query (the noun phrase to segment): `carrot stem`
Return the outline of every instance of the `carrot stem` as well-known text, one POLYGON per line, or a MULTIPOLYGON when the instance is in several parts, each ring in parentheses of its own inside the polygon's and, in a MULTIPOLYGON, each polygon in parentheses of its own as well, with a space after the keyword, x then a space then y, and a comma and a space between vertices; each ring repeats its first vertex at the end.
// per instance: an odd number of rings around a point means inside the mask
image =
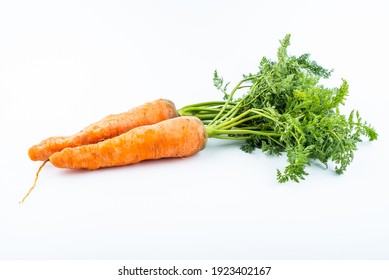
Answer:
POLYGON ((25 200, 29 195, 35 187, 38 179, 39 174, 42 169, 49 160, 48 159, 44 161, 39 168, 36 174, 36 175, 33 185, 32 185, 27 193, 19 203, 20 204, 24 202, 25 200))

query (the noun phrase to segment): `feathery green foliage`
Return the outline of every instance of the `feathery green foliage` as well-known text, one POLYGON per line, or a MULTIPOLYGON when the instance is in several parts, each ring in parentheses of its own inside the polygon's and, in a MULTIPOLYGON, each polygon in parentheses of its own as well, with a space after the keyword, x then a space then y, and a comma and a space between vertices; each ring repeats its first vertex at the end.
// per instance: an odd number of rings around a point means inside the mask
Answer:
POLYGON ((348 95, 348 84, 344 79, 338 88, 328 88, 320 84, 320 79, 328 79, 333 71, 325 69, 312 60, 309 54, 305 54, 298 56, 288 56, 287 49, 290 44, 290 34, 280 41, 280 46, 277 53, 277 62, 264 57, 260 62, 258 73, 244 75, 242 80, 228 93, 228 86, 215 70, 213 79, 215 87, 223 93, 223 100, 189 105, 184 107, 179 110, 180 115, 193 115, 198 117, 204 122, 209 137, 233 140, 242 140, 246 142, 240 147, 244 151, 250 153, 257 148, 269 154, 280 155, 286 153, 288 165, 283 171, 277 170, 277 178, 279 182, 285 182, 291 180, 298 182, 307 176, 306 168, 312 160, 317 160, 326 165, 331 161, 336 164, 335 171, 341 175, 354 158, 354 153, 357 149, 357 143, 362 141, 362 136, 367 137, 369 141, 377 140, 378 135, 371 125, 362 120, 357 110, 353 111, 347 116, 340 114, 340 106, 345 104, 345 100, 348 95), (235 98, 236 92, 246 90, 241 97, 235 98))

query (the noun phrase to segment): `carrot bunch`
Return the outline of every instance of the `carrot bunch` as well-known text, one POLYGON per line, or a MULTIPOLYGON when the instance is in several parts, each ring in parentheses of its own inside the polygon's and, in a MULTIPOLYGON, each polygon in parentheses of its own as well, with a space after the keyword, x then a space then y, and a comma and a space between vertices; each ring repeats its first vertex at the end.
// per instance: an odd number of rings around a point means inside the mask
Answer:
POLYGON ((365 137, 372 141, 377 139, 378 135, 374 128, 360 117, 359 112, 354 110, 347 116, 340 113, 340 107, 345 104, 348 94, 348 84, 344 79, 339 87, 327 88, 318 81, 329 78, 332 71, 324 68, 311 59, 309 54, 294 56, 288 55, 287 49, 290 43, 289 33, 280 43, 276 61, 264 57, 260 63, 258 72, 247 74, 230 90, 215 70, 213 79, 215 87, 223 93, 223 99, 187 105, 177 110, 173 102, 165 99, 156 100, 134 108, 124 113, 108 116, 71 136, 63 137, 51 137, 30 148, 29 155, 32 160, 44 161, 37 173, 34 183, 24 200, 35 186, 38 175, 47 161, 60 168, 95 169, 107 167, 133 164, 145 160, 176 157, 188 157, 205 148, 207 138, 214 138, 244 142, 240 149, 251 154, 257 148, 268 154, 278 155, 285 154, 288 163, 283 171, 277 169, 277 180, 281 183, 291 180, 297 182, 304 180, 308 173, 306 169, 312 161, 318 161, 327 167, 329 162, 335 163, 335 173, 342 174, 353 160, 357 145, 365 137))
POLYGON ((34 183, 21 202, 26 199, 35 186, 40 172, 44 165, 48 162, 59 168, 84 169, 91 170, 101 168, 133 164, 146 160, 169 158, 188 157, 202 150, 206 146, 207 136, 205 127, 199 118, 192 116, 179 116, 174 103, 166 99, 159 99, 152 102, 149 102, 123 113, 108 116, 76 133, 70 136, 50 137, 31 147, 28 152, 30 159, 36 161, 43 161, 36 175, 34 183))

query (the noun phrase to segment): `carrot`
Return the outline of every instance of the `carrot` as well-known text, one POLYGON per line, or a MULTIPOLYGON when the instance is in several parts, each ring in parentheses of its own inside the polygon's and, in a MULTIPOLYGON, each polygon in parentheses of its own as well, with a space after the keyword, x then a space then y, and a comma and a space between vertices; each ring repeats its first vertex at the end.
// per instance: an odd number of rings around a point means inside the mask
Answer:
POLYGON ((188 157, 200 151, 206 146, 207 140, 207 133, 204 125, 199 118, 192 116, 180 116, 175 118, 165 120, 155 124, 136 127, 118 136, 93 144, 84 145, 75 147, 68 147, 59 152, 53 153, 39 168, 32 186, 20 202, 21 204, 27 198, 36 185, 39 173, 47 162, 51 162, 55 166, 59 168, 84 169, 92 170, 100 168, 134 164, 141 161, 165 158, 169 158, 188 157))
POLYGON ((189 116, 187 117, 178 117, 162 121, 156 124, 137 127, 116 137, 94 144, 80 146, 72 148, 66 148, 60 152, 54 153, 49 157, 49 161, 56 167, 61 168, 89 169, 91 170, 100 168, 133 164, 146 160, 165 158, 188 157, 200 151, 205 147, 207 140, 207 135, 204 124, 196 117, 189 116))
POLYGON ((159 99, 152 102, 149 102, 123 113, 110 115, 93 124, 89 125, 79 132, 71 136, 53 137, 44 140, 38 144, 31 147, 28 152, 30 159, 35 161, 40 160, 45 161, 53 154, 62 150, 68 147, 75 147, 100 142, 100 141, 114 137, 126 132, 135 127, 146 125, 154 124, 166 119, 172 118, 178 116, 177 111, 173 102, 166 99, 159 99))

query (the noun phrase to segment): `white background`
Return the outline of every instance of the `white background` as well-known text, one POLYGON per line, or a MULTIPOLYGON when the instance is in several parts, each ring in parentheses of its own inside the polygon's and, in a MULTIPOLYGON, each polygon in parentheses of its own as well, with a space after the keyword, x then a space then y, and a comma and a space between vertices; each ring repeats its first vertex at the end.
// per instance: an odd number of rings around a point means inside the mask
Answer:
POLYGON ((387 181, 388 137, 388 19, 385 1, 177 1, 0 1, 0 118, 1 122, 0 169, 0 259, 321 259, 389 259, 389 189, 387 181), (23 205, 18 204, 32 183, 40 163, 30 161, 27 155, 28 148, 49 136, 73 134, 88 124, 112 113, 120 113, 145 102, 160 98, 172 99, 178 107, 197 102, 220 99, 220 95, 212 86, 212 74, 216 68, 227 81, 237 82, 244 73, 255 72, 262 56, 274 58, 280 41, 288 32, 292 35, 289 53, 297 55, 308 52, 319 64, 335 70, 331 83, 339 85, 342 77, 350 83, 350 95, 343 113, 355 108, 379 131, 379 141, 361 143, 352 164, 344 175, 340 176, 315 164, 307 170, 310 174, 304 182, 281 184, 276 183, 275 170, 285 165, 285 157, 274 158, 259 152, 249 155, 240 151, 238 143, 210 141, 205 149, 191 158, 162 160, 90 172, 61 170, 47 164, 40 176, 37 187, 23 205))

